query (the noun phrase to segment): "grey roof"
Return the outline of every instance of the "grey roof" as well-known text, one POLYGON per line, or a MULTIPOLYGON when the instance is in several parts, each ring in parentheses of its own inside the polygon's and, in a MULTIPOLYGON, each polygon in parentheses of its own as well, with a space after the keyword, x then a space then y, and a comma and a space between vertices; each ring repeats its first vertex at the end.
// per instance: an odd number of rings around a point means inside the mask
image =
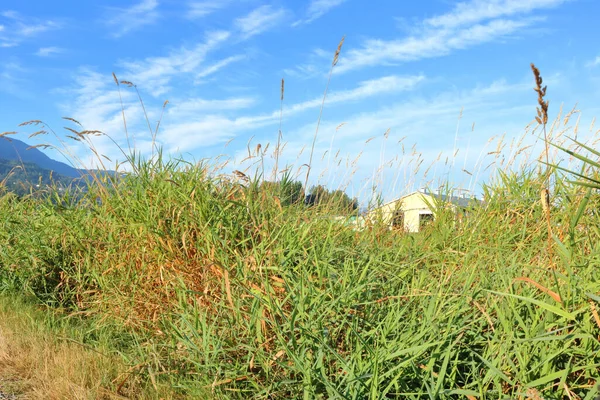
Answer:
POLYGON ((470 197, 452 196, 436 194, 432 193, 424 193, 440 199, 443 201, 448 202, 456 205, 460 207, 466 207, 472 205, 475 203, 480 204, 482 201, 475 198, 470 197))
POLYGON ((466 207, 470 206, 474 204, 482 204, 482 200, 477 199, 473 197, 454 196, 450 196, 442 194, 433 193, 428 191, 417 190, 412 192, 393 200, 375 208, 379 208, 389 204, 397 202, 409 196, 419 193, 440 199, 445 202, 451 203, 460 207, 466 207))

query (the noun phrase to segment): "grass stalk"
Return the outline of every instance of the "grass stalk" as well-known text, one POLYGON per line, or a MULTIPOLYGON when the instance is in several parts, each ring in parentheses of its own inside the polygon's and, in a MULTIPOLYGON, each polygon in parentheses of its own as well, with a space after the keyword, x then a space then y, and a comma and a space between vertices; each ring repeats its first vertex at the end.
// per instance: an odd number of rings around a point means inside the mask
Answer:
POLYGON ((328 78, 325 90, 323 96, 316 127, 314 136, 312 141, 310 154, 309 161, 307 165, 307 169, 304 186, 306 191, 308 187, 308 182, 312 166, 313 155, 318 133, 323 111, 325 102, 331 79, 335 65, 337 65, 339 57, 345 39, 345 35, 340 41, 334 55, 331 66, 329 71, 328 78))

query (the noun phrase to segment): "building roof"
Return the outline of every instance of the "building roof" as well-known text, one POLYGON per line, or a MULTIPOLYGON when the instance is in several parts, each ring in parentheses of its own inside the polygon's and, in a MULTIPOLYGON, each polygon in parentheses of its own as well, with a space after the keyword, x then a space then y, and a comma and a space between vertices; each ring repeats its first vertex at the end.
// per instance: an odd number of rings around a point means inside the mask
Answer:
POLYGON ((481 203, 481 200, 476 199, 475 197, 453 196, 442 194, 435 193, 424 190, 418 190, 407 194, 401 197, 388 202, 374 209, 380 208, 385 206, 402 200, 403 199, 416 194, 421 194, 440 199, 445 202, 451 203, 460 207, 466 207, 470 205, 474 202, 481 203))
POLYGON ((430 194, 435 197, 441 198, 441 200, 446 201, 459 206, 462 207, 466 207, 470 205, 474 202, 480 203, 482 202, 474 197, 449 196, 446 195, 430 194))

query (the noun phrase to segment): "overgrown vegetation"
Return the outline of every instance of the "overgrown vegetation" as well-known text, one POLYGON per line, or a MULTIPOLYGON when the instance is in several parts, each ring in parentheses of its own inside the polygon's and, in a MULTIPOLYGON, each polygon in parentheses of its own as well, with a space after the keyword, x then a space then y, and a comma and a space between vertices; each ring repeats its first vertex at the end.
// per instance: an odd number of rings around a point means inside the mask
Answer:
MULTIPOLYGON (((9 194, 0 197, 0 284, 7 293, 24 292, 65 315, 82 317, 88 327, 80 340, 93 347, 99 332, 115 332, 112 347, 131 368, 129 379, 159 388, 171 388, 173 397, 263 399, 306 398, 378 399, 383 398, 594 398, 600 366, 600 232, 599 195, 566 178, 558 168, 541 169, 537 161, 517 170, 507 166, 483 187, 485 202, 460 221, 442 204, 437 205, 435 221, 418 235, 405 234, 376 223, 359 230, 322 215, 335 215, 353 203, 340 195, 321 207, 305 207, 293 179, 274 184, 251 180, 245 174, 225 175, 205 162, 197 165, 164 159, 160 152, 149 159, 130 156, 133 173, 126 178, 99 176, 90 182, 84 197, 58 203, 53 199, 18 198, 9 194), (552 178, 552 203, 545 201, 549 173, 552 178)), ((594 179, 597 164, 588 162, 577 174, 594 179)), ((124 383, 108 381, 106 390, 121 392, 124 383)))

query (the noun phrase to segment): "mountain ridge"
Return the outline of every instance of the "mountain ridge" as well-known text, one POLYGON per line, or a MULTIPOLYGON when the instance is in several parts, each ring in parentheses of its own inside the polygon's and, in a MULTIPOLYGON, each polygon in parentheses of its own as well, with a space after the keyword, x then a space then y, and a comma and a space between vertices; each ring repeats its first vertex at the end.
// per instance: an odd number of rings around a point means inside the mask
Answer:
POLYGON ((83 171, 73 167, 63 162, 58 161, 51 158, 38 149, 33 147, 22 141, 12 138, 4 137, 0 137, 0 159, 12 160, 24 163, 30 163, 35 164, 41 169, 52 171, 64 176, 74 178, 79 178, 88 171, 83 171))

